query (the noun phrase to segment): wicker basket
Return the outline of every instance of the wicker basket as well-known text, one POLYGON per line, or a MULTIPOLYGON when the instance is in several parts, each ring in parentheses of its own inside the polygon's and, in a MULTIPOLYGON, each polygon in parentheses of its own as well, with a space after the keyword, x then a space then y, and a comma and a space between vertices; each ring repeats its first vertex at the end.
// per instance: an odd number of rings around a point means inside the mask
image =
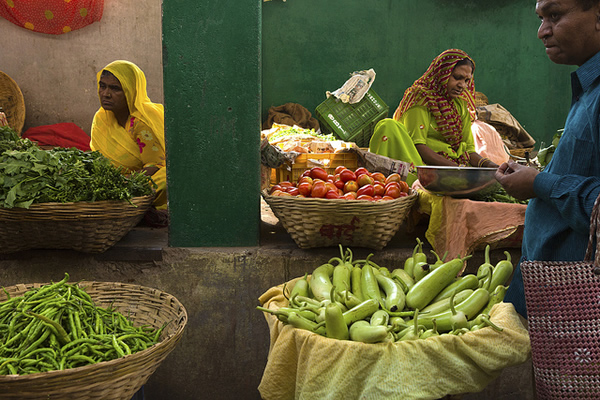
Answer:
POLYGON ((134 197, 130 203, 126 201, 105 201, 61 203, 44 203, 32 204, 29 209, 19 208, 0 208, 0 254, 35 248, 54 249, 70 249, 88 253, 100 253, 105 251, 117 242, 139 222, 152 203, 154 195, 134 197))
MULTIPOLYGON (((156 329, 167 323, 159 342, 145 350, 117 359, 92 365, 59 371, 53 371, 21 376, 17 375, 0 376, 0 399, 20 400, 37 399, 66 400, 129 400, 139 389, 173 349, 181 337, 188 318, 186 309, 175 297, 159 290, 138 285, 110 282, 80 282, 79 286, 85 288, 98 307, 112 306, 131 319, 136 326, 147 324, 156 329)), ((31 288, 41 286, 45 284, 22 284, 5 288, 11 296, 19 296, 31 288)), ((0 290, 0 302, 6 299, 6 294, 0 290)))
POLYGON ((271 196, 265 189, 262 193, 263 197, 288 233, 300 248, 327 247, 340 244, 345 246, 364 247, 379 250, 383 249, 396 233, 406 218, 417 198, 417 193, 413 192, 408 196, 392 200, 375 202, 352 200, 271 196))
POLYGON ((3 111, 6 115, 10 127, 14 129, 19 134, 20 134, 24 124, 25 118, 25 105, 23 95, 19 87, 13 79, 2 71, 0 71, 0 107, 2 107, 3 111))

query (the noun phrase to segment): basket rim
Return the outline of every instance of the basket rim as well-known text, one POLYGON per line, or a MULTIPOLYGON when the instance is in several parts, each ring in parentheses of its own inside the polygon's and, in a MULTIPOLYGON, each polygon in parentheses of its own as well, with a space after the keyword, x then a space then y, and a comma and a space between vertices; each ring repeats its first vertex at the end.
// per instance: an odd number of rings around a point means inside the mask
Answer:
MULTIPOLYGON (((165 295, 175 302, 175 307, 178 311, 178 316, 175 322, 178 323, 177 329, 159 342, 141 351, 115 359, 84 366, 62 370, 56 370, 26 375, 0 375, 0 385, 4 383, 27 382, 40 380, 48 377, 55 378, 67 377, 83 373, 107 368, 115 370, 116 366, 128 364, 163 350, 168 352, 170 347, 174 347, 181 337, 189 318, 186 307, 174 296, 162 290, 143 285, 131 284, 121 282, 101 281, 89 281, 83 280, 75 283, 84 288, 88 286, 98 287, 115 285, 121 289, 132 289, 158 292, 159 295, 165 295)), ((9 290, 23 286, 28 290, 32 288, 50 284, 51 283, 30 283, 26 284, 18 284, 5 287, 3 289, 9 290)), ((0 295, 6 296, 2 292, 0 295)))
POLYGON ((268 188, 264 188, 261 193, 266 202, 272 201, 279 202, 280 198, 282 202, 297 202, 297 204, 310 204, 314 205, 323 204, 351 204, 352 206, 363 207, 377 207, 383 205, 395 205, 418 196, 418 192, 411 188, 408 196, 403 196, 392 200, 378 201, 362 201, 358 200, 336 199, 317 198, 290 196, 292 197, 284 196, 273 196, 268 193, 268 188))
POLYGON ((26 211, 26 210, 61 207, 76 207, 80 206, 91 207, 97 206, 98 207, 103 207, 109 205, 130 205, 130 202, 142 202, 153 199, 155 195, 151 193, 150 195, 138 196, 133 197, 128 200, 105 200, 89 201, 67 202, 64 203, 60 202, 54 202, 32 203, 28 208, 16 207, 10 208, 0 207, 0 211, 22 210, 26 211))

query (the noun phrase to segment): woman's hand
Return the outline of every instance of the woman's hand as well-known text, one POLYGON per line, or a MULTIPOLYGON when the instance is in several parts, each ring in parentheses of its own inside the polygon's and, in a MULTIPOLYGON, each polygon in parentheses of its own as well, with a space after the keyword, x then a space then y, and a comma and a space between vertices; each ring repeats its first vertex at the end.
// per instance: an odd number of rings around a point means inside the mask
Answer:
POLYGON ((416 144, 415 146, 422 160, 426 165, 445 166, 457 166, 457 164, 450 160, 442 156, 434 151, 425 144, 416 144))
POLYGON ((150 176, 154 175, 159 169, 158 167, 154 166, 148 166, 150 167, 145 167, 141 170, 145 175, 150 176))
POLYGON ((508 194, 519 200, 524 200, 536 197, 533 187, 533 185, 535 178, 539 172, 537 169, 519 164, 511 160, 507 160, 509 161, 499 166, 495 174, 496 179, 504 188, 508 194))
POLYGON ((471 166, 475 167, 494 168, 498 168, 498 165, 489 159, 484 157, 475 152, 471 153, 469 153, 469 161, 471 165, 471 166))

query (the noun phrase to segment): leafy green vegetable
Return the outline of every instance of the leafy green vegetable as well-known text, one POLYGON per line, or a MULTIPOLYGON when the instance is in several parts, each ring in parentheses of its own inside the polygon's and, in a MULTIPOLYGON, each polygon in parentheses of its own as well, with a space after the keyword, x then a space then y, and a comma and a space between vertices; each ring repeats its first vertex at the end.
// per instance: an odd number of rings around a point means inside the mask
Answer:
POLYGON ((491 191, 487 192, 479 198, 477 200, 481 201, 492 202, 515 203, 516 204, 528 204, 528 200, 519 200, 509 195, 503 187, 498 184, 495 189, 491 191))
POLYGON ((22 139, 11 128, 3 127, 0 131, 0 207, 9 208, 17 207, 28 208, 32 203, 114 200, 129 200, 134 197, 151 194, 155 185, 150 178, 141 172, 135 172, 126 176, 122 168, 114 166, 111 161, 98 152, 84 151, 74 148, 58 148, 44 151, 28 139, 22 139))

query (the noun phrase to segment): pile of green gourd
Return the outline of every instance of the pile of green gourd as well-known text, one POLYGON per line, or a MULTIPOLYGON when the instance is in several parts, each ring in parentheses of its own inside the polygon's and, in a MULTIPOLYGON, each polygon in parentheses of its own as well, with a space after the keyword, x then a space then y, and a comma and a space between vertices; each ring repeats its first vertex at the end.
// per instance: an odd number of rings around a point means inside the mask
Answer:
POLYGON ((443 334, 461 334, 487 327, 501 332, 502 328, 490 321, 489 313, 493 305, 502 302, 513 270, 510 253, 504 252, 507 258, 494 265, 489 262, 489 244, 485 250, 485 260, 476 273, 459 276, 467 259, 471 256, 444 261, 432 250, 437 261, 430 265, 422 249, 422 241, 418 239, 411 257, 405 260, 404 266, 391 271, 374 263, 371 254, 364 260, 353 260, 352 250, 340 248, 341 255, 316 268, 313 273, 297 280, 289 294, 283 288, 289 304, 276 310, 259 306, 258 310, 275 315, 283 323, 331 338, 369 343, 388 342, 422 339, 443 334))

